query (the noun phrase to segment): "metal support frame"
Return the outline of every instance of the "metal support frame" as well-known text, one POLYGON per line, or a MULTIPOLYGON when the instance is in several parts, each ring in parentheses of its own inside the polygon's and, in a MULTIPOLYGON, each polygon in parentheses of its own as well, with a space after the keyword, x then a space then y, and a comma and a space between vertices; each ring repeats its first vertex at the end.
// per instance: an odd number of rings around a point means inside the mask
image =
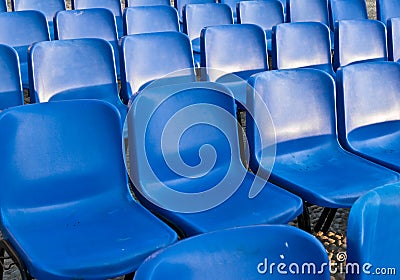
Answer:
POLYGON ((337 211, 337 209, 335 208, 331 208, 325 207, 319 219, 314 228, 314 232, 318 232, 322 230, 324 233, 328 231, 331 225, 337 211))
POLYGON ((310 217, 308 209, 308 205, 304 200, 303 202, 303 210, 302 214, 299 215, 297 219, 299 228, 304 230, 309 233, 311 233, 311 224, 310 217))
POLYGON ((5 239, 1 239, 0 242, 0 274, 1 278, 0 279, 3 279, 4 273, 4 271, 9 269, 14 265, 17 267, 20 272, 22 280, 30 280, 34 279, 32 277, 27 270, 25 264, 20 259, 15 251, 12 247, 5 239), (11 259, 13 263, 5 268, 4 260, 6 259, 11 259), (5 258, 5 254, 6 252, 9 257, 5 258))

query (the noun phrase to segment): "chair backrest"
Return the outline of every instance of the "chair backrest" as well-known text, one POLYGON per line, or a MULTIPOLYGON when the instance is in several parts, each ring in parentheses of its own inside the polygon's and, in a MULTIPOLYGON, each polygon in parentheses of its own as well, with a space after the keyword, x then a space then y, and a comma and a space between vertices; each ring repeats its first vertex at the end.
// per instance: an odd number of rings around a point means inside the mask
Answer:
POLYGON ((50 40, 48 26, 45 17, 41 12, 35 11, 22 11, 18 12, 14 12, 0 13, 0 44, 3 44, 11 46, 17 51, 19 57, 22 81, 24 88, 28 86, 28 76, 27 57, 28 47, 33 43, 41 41, 46 41, 50 40))
POLYGON ((195 77, 192 50, 189 38, 185 34, 178 32, 158 32, 154 33, 147 33, 127 36, 122 39, 121 44, 121 94, 124 101, 128 101, 130 97, 151 81, 161 78, 173 72, 185 69, 193 69, 185 73, 189 75, 182 78, 182 82, 195 81, 195 77))
POLYGON ((330 22, 330 26, 333 31, 334 28, 334 23, 339 20, 360 19, 368 19, 367 6, 365 0, 329 0, 328 4, 329 4, 331 20, 330 22))
POLYGON ((117 24, 118 37, 122 37, 123 35, 123 26, 122 13, 121 4, 120 0, 104 0, 100 1, 96 0, 73 0, 71 1, 72 7, 73 9, 82 10, 80 9, 99 8, 105 8, 110 10, 113 14, 115 18, 116 26, 117 24))
POLYGON ((323 136, 336 139, 335 94, 335 86, 333 78, 324 71, 313 69, 293 69, 289 70, 278 70, 270 71, 258 74, 250 78, 249 83, 252 88, 247 100, 249 109, 252 114, 253 118, 248 117, 246 123, 247 134, 252 157, 259 162, 262 151, 269 147, 263 147, 260 138, 270 137, 271 129, 270 125, 263 125, 267 122, 264 106, 268 108, 272 120, 275 126, 276 141, 278 145, 291 141, 299 141, 303 139, 312 138, 318 139, 318 137, 323 136))
POLYGON ((387 22, 387 32, 388 52, 388 60, 396 62, 400 60, 400 17, 396 17, 394 18, 390 18, 387 22))
MULTIPOLYGON (((14 219, 19 219, 12 210, 27 211, 33 216, 40 209, 41 214, 59 207, 58 211, 70 207, 72 202, 80 201, 91 202, 101 207, 101 201, 113 199, 121 200, 121 197, 129 195, 125 169, 122 153, 120 119, 117 111, 111 106, 104 102, 93 100, 55 102, 16 107, 4 112, 0 118, 0 134, 8 136, 0 139, 0 153, 4 163, 0 168, 0 173, 2 178, 0 203, 2 218, 12 215, 14 219), (82 189, 82 181, 89 182, 85 184, 82 189)), ((78 205, 73 211, 78 210, 78 205)))
MULTIPOLYGON (((292 263, 298 265, 300 272, 304 263, 313 263, 319 272, 322 265, 327 265, 328 259, 325 250, 321 243, 311 235, 294 227, 275 225, 260 225, 230 229, 204 234, 183 240, 149 257, 139 268, 135 276, 135 280, 151 280, 181 278, 190 275, 188 279, 195 280, 204 279, 204 274, 210 279, 288 279, 289 267, 292 263), (280 274, 275 266, 269 267, 273 263, 284 263, 286 268, 280 274)), ((329 268, 325 268, 322 274, 318 274, 313 272, 301 274, 292 270, 293 276, 297 279, 329 279, 329 268)))
POLYGON ((288 23, 280 24, 274 27, 272 33, 272 69, 285 69, 305 67, 310 67, 324 70, 333 76, 333 70, 331 60, 331 54, 330 31, 326 25, 318 22, 297 22, 293 23, 288 23))
POLYGON ((339 136, 343 143, 346 143, 346 137, 353 131, 361 127, 372 126, 381 123, 400 120, 400 65, 393 62, 369 62, 350 65, 338 70, 337 75, 337 100, 338 126, 339 136))
POLYGON ((0 3, 0 12, 7 12, 8 8, 7 7, 7 1, 5 0, 1 0, 0 3))
POLYGON ((164 5, 168 6, 171 5, 170 0, 126 0, 126 7, 143 6, 149 6, 164 5))
MULTIPOLYGON (((268 58, 265 34, 262 28, 256 25, 250 24, 240 24, 236 25, 226 25, 206 27, 201 34, 201 66, 209 68, 218 69, 227 73, 231 73, 243 71, 254 70, 263 71, 268 70, 268 58)), ((211 70, 208 74, 211 82, 219 78, 218 74, 211 70), (212 76, 215 74, 218 76, 212 76)))
POLYGON ((387 60, 387 52, 386 29, 384 24, 376 20, 359 20, 343 20, 335 23, 334 54, 334 69, 352 63, 370 60, 387 60))
POLYGON ((174 7, 178 10, 178 14, 181 21, 183 18, 183 7, 188 4, 200 4, 211 3, 215 3, 218 1, 214 0, 174 0, 174 7))
POLYGON ((376 0, 377 18, 379 20, 386 25, 388 20, 391 18, 400 16, 400 3, 399 1, 389 0, 376 0))
POLYGON ((325 23, 328 27, 329 24, 328 0, 287 0, 287 8, 286 12, 287 16, 287 22, 305 22, 309 21, 325 23))
POLYGON ((157 6, 147 6, 129 7, 125 9, 123 17, 124 30, 124 34, 128 35, 144 33, 158 32, 171 31, 175 31, 179 32, 179 23, 178 14, 175 8, 170 6, 162 5, 157 6))
POLYGON ((65 0, 12 0, 11 2, 13 11, 36 10, 42 12, 46 17, 49 26, 49 30, 51 39, 53 39, 53 19, 57 11, 66 10, 65 0))
POLYGON ((237 22, 240 23, 256 24, 263 28, 267 34, 267 38, 271 38, 272 27, 276 25, 284 22, 284 8, 281 1, 275 0, 266 0, 260 1, 257 0, 253 1, 241 1, 237 3, 237 22))
POLYGON ((107 41, 100 39, 76 39, 74 40, 60 40, 48 42, 41 42, 33 45, 30 51, 30 77, 31 81, 30 88, 31 98, 33 102, 45 102, 55 98, 60 97, 59 99, 99 99, 107 101, 116 106, 118 105, 118 87, 114 65, 114 58, 111 45, 107 41))
MULTIPOLYGON (((221 25, 228 24, 233 24, 232 12, 229 6, 225 4, 209 3, 204 4, 187 4, 183 9, 183 32, 187 34, 192 41, 196 39, 199 41, 200 37, 201 31, 204 27, 221 25)), ((196 44, 199 45, 199 42, 196 44)))
POLYGON ((60 40, 76 39, 83 38, 98 38, 106 40, 112 45, 114 52, 117 73, 118 77, 120 72, 119 61, 118 38, 114 17, 110 10, 102 8, 89 8, 91 9, 61 11, 56 14, 55 19, 55 37, 60 40))
POLYGON ((0 75, 1 79, 0 88, 0 111, 13 106, 23 105, 23 94, 20 73, 20 68, 19 64, 18 55, 16 51, 12 47, 5 45, 0 45, 0 75))
POLYGON ((400 220, 397 218, 400 213, 400 185, 389 185, 383 187, 377 188, 369 192, 357 200, 352 207, 349 215, 347 233, 347 264, 359 264, 359 274, 355 271, 346 274, 346 279, 353 280, 358 280, 371 279, 371 275, 378 273, 385 273, 388 278, 394 277, 400 269, 400 265, 398 261, 398 250, 400 247, 400 240, 396 233, 400 231, 400 220))

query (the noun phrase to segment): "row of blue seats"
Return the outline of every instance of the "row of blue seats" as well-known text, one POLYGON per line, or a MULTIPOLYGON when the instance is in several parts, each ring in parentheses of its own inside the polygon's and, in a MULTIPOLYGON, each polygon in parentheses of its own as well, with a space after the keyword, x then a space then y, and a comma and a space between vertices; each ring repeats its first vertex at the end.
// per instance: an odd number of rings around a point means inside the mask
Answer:
MULTIPOLYGON (((338 92, 335 106, 335 85, 332 77, 320 70, 306 69, 268 71, 254 75, 250 80, 247 131, 251 154, 250 165, 257 176, 245 170, 240 159, 235 100, 228 88, 216 83, 200 82, 174 84, 172 79, 158 81, 141 91, 132 102, 128 116, 130 177, 134 185, 135 195, 145 207, 166 221, 185 236, 200 236, 182 241, 150 257, 137 272, 136 279, 165 279, 166 275, 182 279, 204 279, 204 274, 215 279, 228 275, 229 279, 265 278, 267 262, 264 257, 273 262, 283 258, 292 263, 314 262, 319 267, 328 260, 321 244, 305 233, 288 227, 267 226, 251 227, 214 232, 231 228, 263 224, 285 224, 302 213, 303 201, 332 208, 353 206, 349 227, 349 259, 360 264, 367 262, 399 269, 396 258, 399 242, 394 233, 400 226, 398 221, 387 221, 398 208, 399 183, 400 175, 382 166, 398 170, 396 162, 398 110, 396 104, 399 84, 400 65, 393 62, 367 62, 344 67, 338 75, 345 85, 338 92), (336 130, 335 107, 345 106, 346 128, 351 130, 345 141, 353 141, 367 150, 350 153, 340 147, 336 130), (222 271, 219 265, 225 256, 228 272, 222 271), (172 260, 163 259, 171 254, 172 260)), ((0 167, 2 182, 0 204, 2 240, 0 246, 16 259, 23 273, 39 279, 103 279, 131 273, 153 252, 176 242, 177 234, 153 216, 132 198, 129 192, 122 154, 120 116, 114 107, 102 101, 76 100, 21 106, 5 110, 0 116, 0 138, 0 152, 3 163, 0 167)), ((329 270, 319 274, 295 275, 296 279, 329 279, 329 270)), ((103 42, 95 39, 86 39, 79 42, 103 42)), ((81 52, 82 59, 91 52, 81 52)), ((364 275, 360 274, 353 279, 363 279, 364 275)))

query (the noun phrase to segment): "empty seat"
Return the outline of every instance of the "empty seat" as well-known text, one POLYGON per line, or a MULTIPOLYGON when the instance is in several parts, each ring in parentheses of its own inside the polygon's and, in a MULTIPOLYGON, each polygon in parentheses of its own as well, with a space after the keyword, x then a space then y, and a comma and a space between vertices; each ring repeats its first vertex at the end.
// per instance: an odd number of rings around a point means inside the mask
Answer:
POLYGON ((318 22, 296 22, 294 23, 285 23, 274 26, 272 34, 272 69, 279 69, 302 68, 314 68, 322 70, 333 76, 335 76, 332 66, 331 59, 331 52, 330 31, 327 26, 318 22))
POLYGON ((327 254, 321 243, 312 236, 294 227, 274 225, 262 225, 230 229, 201 235, 181 241, 149 257, 140 267, 135 276, 135 280, 187 279, 194 280, 201 280, 207 275, 208 279, 229 279, 233 280, 252 279, 288 279, 291 273, 297 279, 316 279, 326 280, 330 279, 328 268, 321 270, 328 262, 327 254), (299 271, 304 263, 312 263, 320 273, 306 272, 301 275, 296 273, 295 265, 292 265, 292 270, 288 267, 292 264, 298 264, 299 271), (270 267, 272 263, 284 263, 283 270, 274 266, 270 267))
POLYGON ((241 24, 239 25, 228 25, 207 27, 202 31, 201 38, 201 67, 207 67, 206 78, 210 81, 214 81, 223 83, 231 89, 236 99, 242 104, 246 104, 246 93, 247 79, 253 74, 262 71, 268 70, 268 58, 265 34, 262 28, 256 25, 250 24, 241 24))
POLYGON ((29 64, 30 62, 30 90, 32 102, 44 102, 57 100, 80 99, 99 99, 108 102, 116 107, 120 113, 122 122, 125 118, 127 107, 120 102, 118 95, 118 87, 115 70, 114 62, 114 58, 111 45, 106 41, 102 39, 76 39, 74 40, 60 40, 48 42, 41 42, 33 45, 30 51, 29 64))
POLYGON ((393 62, 371 62, 347 66, 338 71, 337 81, 338 125, 340 141, 347 149, 361 156, 399 172, 400 170, 400 135, 399 131, 400 125, 400 119, 399 115, 400 105, 400 65, 393 62))
POLYGON ((388 52, 388 60, 397 62, 400 58, 400 17, 396 17, 394 18, 390 18, 387 23, 387 32, 388 52))
POLYGON ((387 54, 386 31, 385 25, 376 20, 364 20, 343 20, 335 23, 334 56, 334 69, 353 63, 358 62, 376 60, 387 60, 387 54))
POLYGON ((367 6, 365 0, 329 0, 328 5, 329 3, 330 13, 331 19, 330 26, 333 31, 334 28, 334 23, 339 20, 362 19, 368 19, 367 6))
POLYGON ((6 45, 0 45, 0 105, 0 112, 5 109, 14 106, 23 105, 23 95, 20 74, 20 69, 17 52, 13 48, 6 45))
POLYGON ((348 267, 352 268, 346 274, 346 279, 353 280, 359 280, 372 279, 373 277, 390 278, 394 278, 400 269, 397 253, 400 247, 400 240, 396 234, 400 229, 400 221, 396 218, 400 213, 400 185, 392 185, 375 189, 362 196, 352 207, 349 215, 347 233, 347 261, 348 267))
POLYGON ((304 201, 326 207, 325 214, 316 226, 317 231, 323 223, 322 230, 327 231, 337 208, 349 208, 361 195, 374 188, 391 183, 399 182, 399 174, 346 151, 339 145, 336 132, 335 87, 333 78, 325 72, 314 69, 294 69, 292 70, 278 70, 261 73, 254 76, 249 80, 252 90, 248 102, 249 112, 246 124, 250 152, 250 165, 252 170, 259 172, 260 176, 270 176, 270 181, 302 197, 304 201), (269 143, 268 138, 275 134, 277 146, 274 166, 271 172, 265 163, 270 161, 273 154, 268 153, 269 143), (270 117, 276 129, 270 127, 270 117))
POLYGON ((19 58, 22 83, 24 88, 29 88, 27 54, 29 46, 33 43, 41 41, 46 41, 50 40, 48 27, 45 16, 41 12, 35 11, 22 11, 18 12, 0 13, 0 44, 5 44, 13 47, 17 51, 19 58))
POLYGON ((46 17, 47 22, 49 27, 50 37, 52 39, 54 39, 53 17, 54 17, 57 11, 65 10, 66 8, 64 0, 33 0, 35 1, 29 0, 12 0, 11 2, 13 11, 36 10, 42 12, 46 17))
POLYGON ((168 6, 171 5, 170 0, 126 0, 126 5, 127 7, 142 6, 149 6, 164 5, 168 6))
POLYGON ((379 20, 386 25, 388 20, 391 18, 400 16, 400 3, 399 1, 391 0, 376 0, 376 5, 377 19, 379 20))
POLYGON ((72 7, 73 9, 82 10, 80 9, 97 8, 105 8, 110 10, 113 14, 115 18, 115 22, 117 27, 118 37, 118 38, 123 36, 123 22, 122 15, 121 4, 120 0, 104 0, 100 1, 96 0, 73 0, 71 1, 72 7))
POLYGON ((149 33, 126 36, 121 40, 121 54, 122 58, 121 69, 121 96, 124 102, 128 102, 131 97, 150 83, 155 80, 177 71, 177 76, 181 76, 178 82, 196 81, 193 63, 192 51, 190 41, 187 35, 177 32, 157 32, 155 33, 149 33), (186 69, 186 71, 180 72, 178 71, 186 69))
POLYGON ((193 48, 195 64, 198 66, 200 65, 200 39, 201 31, 204 27, 222 25, 229 24, 233 24, 232 12, 229 6, 225 4, 207 3, 209 4, 190 4, 186 5, 183 9, 183 32, 188 35, 192 43, 192 48, 193 48))
POLYGON ((218 1, 214 0, 174 0, 174 7, 177 9, 179 17, 181 24, 183 21, 183 7, 188 4, 200 4, 211 3, 215 3, 218 1))
POLYGON ((272 27, 276 25, 284 22, 284 10, 283 6, 281 2, 277 0, 265 0, 261 1, 255 0, 257 1, 241 1, 237 3, 237 23, 243 23, 256 24, 263 28, 266 34, 269 53, 271 49, 272 27))
POLYGON ((1 0, 0 3, 0 12, 7 12, 7 1, 5 0, 1 0))
POLYGON ((227 88, 219 84, 203 82, 188 83, 144 88, 133 101, 127 117, 129 136, 130 177, 136 188, 137 196, 144 205, 169 221, 187 236, 245 225, 287 223, 302 212, 302 204, 300 199, 292 194, 252 174, 243 166, 240 158, 236 108, 233 96, 227 88))
POLYGON ((108 9, 100 8, 90 8, 92 9, 60 11, 55 15, 55 37, 60 40, 76 39, 83 38, 98 38, 106 40, 112 45, 114 53, 117 74, 118 78, 120 74, 120 63, 118 45, 118 37, 113 14, 108 9))
POLYGON ((170 6, 162 5, 157 6, 147 6, 129 7, 125 9, 123 17, 124 27, 124 33, 127 35, 156 32, 173 31, 179 32, 179 26, 178 15, 176 9, 170 6))
POLYGON ((0 135, 8 135, 0 138, 0 153, 3 163, 0 167, 1 187, 0 207, 1 219, 0 227, 3 237, 0 242, 0 250, 6 247, 9 254, 18 258, 28 275, 23 275, 23 279, 107 279, 133 272, 146 257, 155 251, 177 241, 176 233, 140 205, 130 194, 122 152, 120 122, 119 114, 112 106, 105 102, 94 100, 76 100, 70 101, 44 103, 16 107, 4 112, 0 118, 0 135))
POLYGON ((319 22, 329 26, 328 0, 287 0, 287 9, 286 13, 287 13, 288 22, 309 22, 307 21, 315 22, 319 22))

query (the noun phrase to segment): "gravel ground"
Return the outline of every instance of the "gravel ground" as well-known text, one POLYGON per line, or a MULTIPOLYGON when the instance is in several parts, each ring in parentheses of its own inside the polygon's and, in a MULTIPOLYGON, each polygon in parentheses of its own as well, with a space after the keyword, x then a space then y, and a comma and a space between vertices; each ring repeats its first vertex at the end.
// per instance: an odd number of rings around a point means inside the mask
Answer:
MULTIPOLYGON (((346 251, 346 231, 349 209, 339 209, 336 215, 330 230, 326 233, 319 232, 314 234, 323 244, 328 254, 332 264, 341 264, 337 259, 338 254, 341 254, 346 251)), ((312 225, 314 225, 318 219, 322 211, 322 207, 312 206, 309 209, 312 225)), ((5 272, 4 280, 9 280, 20 279, 20 276, 17 270, 13 266, 13 268, 5 272)), ((376 19, 376 10, 375 1, 371 0, 367 0, 368 14, 370 19, 376 19)), ((332 273, 331 280, 344 280, 344 273, 332 273)), ((71 1, 67 0, 67 9, 71 8, 70 2, 71 1)), ((295 225, 297 223, 295 221, 291 224, 295 225)), ((121 277, 115 279, 122 279, 121 277)), ((8 0, 9 4, 10 6, 10 1, 8 0)), ((1 232, 0 235, 1 238, 1 232)))

